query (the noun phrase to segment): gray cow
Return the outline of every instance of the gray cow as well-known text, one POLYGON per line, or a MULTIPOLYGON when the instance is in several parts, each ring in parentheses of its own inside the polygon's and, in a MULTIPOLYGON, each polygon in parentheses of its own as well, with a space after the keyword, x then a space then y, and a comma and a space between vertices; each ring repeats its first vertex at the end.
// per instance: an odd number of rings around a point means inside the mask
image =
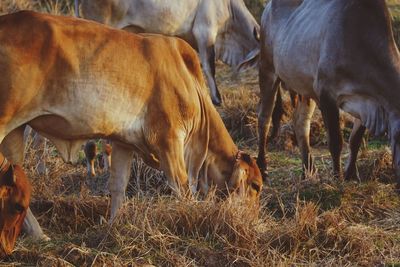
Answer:
MULTIPOLYGON (((186 41, 199 52, 201 63, 209 85, 213 102, 216 106, 221 104, 221 97, 215 81, 215 60, 219 59, 231 66, 236 66, 246 58, 251 56, 257 49, 259 45, 258 38, 259 26, 244 4, 243 0, 121 0, 79 0, 83 18, 94 20, 115 27, 138 33, 142 32, 155 33, 180 37, 186 41)), ((76 13, 78 14, 78 0, 75 0, 76 13)))
POLYGON ((391 19, 385 0, 340 0, 332 1, 322 0, 318 1, 308 0, 272 0, 266 7, 263 14, 261 27, 260 74, 261 105, 259 115, 259 155, 258 162, 265 171, 265 149, 266 133, 269 128, 278 83, 282 81, 296 92, 315 100, 320 108, 328 132, 329 148, 333 158, 334 173, 340 176, 340 153, 343 146, 338 121, 340 108, 359 119, 352 134, 353 151, 355 151, 365 128, 375 135, 388 133, 391 145, 394 165, 398 179, 398 188, 400 188, 400 64, 399 51, 395 44, 391 27, 391 19))

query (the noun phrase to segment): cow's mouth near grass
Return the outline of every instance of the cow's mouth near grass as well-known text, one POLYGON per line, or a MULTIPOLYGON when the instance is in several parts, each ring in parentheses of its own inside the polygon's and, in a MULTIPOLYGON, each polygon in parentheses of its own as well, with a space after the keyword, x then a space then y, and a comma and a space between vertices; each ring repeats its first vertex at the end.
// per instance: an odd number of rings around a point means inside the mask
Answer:
POLYGON ((15 229, 10 229, 12 230, 2 230, 1 234, 0 235, 0 258, 11 254, 12 253, 15 242, 15 238, 13 238, 14 236, 15 229))

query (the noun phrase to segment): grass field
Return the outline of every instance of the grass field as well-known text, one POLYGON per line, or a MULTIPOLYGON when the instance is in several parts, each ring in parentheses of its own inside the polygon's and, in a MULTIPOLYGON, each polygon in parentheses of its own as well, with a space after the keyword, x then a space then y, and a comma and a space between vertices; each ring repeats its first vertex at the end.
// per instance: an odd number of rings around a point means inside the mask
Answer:
MULTIPOLYGON (((268 161, 271 185, 266 186, 262 194, 259 214, 234 201, 217 202, 212 196, 204 200, 180 200, 174 197, 166 186, 163 174, 147 167, 139 160, 132 163, 132 174, 128 189, 128 199, 115 223, 108 226, 109 199, 106 187, 108 175, 98 170, 99 176, 87 179, 83 165, 73 167, 63 163, 52 146, 48 147, 45 154, 49 170, 47 175, 37 175, 35 152, 28 144, 24 166, 35 188, 31 208, 52 241, 47 242, 37 241, 27 237, 21 237, 13 255, 6 259, 0 259, 0 265, 31 266, 274 266, 400 266, 400 199, 394 191, 394 176, 391 166, 391 155, 385 139, 367 137, 358 160, 359 174, 362 181, 343 182, 335 180, 331 174, 331 161, 326 145, 326 137, 319 112, 313 115, 311 142, 318 172, 314 177, 302 180, 301 163, 290 119, 291 111, 289 107, 276 142, 269 145, 268 161)), ((256 118, 258 95, 258 81, 256 69, 238 75, 222 64, 217 64, 217 80, 224 97, 224 105, 219 111, 232 136, 241 149, 248 150, 255 156, 257 151, 256 118)), ((72 14, 72 5, 61 1, 1 0, 0 12, 5 13, 26 8, 61 14, 72 14)), ((348 136, 351 126, 351 118, 343 114, 344 135, 348 136)), ((388 1, 395 15, 400 11, 398 1, 388 1)), ((348 157, 348 149, 345 143, 343 161, 348 157)))

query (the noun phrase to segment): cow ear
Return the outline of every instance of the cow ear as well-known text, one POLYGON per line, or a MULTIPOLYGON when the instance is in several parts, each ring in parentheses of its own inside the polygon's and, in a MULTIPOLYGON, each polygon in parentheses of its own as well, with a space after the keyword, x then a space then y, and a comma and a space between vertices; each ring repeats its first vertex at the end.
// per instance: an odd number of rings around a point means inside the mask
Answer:
POLYGON ((248 154, 243 152, 240 154, 240 159, 242 160, 249 165, 251 165, 252 161, 252 157, 248 154))
POLYGON ((2 177, 0 177, 0 186, 15 186, 16 182, 16 176, 15 178, 13 167, 10 165, 7 171, 4 173, 2 177))
POLYGON ((235 69, 236 72, 241 72, 249 68, 257 67, 260 61, 260 48, 257 48, 253 50, 249 52, 249 53, 244 60, 237 65, 235 69))

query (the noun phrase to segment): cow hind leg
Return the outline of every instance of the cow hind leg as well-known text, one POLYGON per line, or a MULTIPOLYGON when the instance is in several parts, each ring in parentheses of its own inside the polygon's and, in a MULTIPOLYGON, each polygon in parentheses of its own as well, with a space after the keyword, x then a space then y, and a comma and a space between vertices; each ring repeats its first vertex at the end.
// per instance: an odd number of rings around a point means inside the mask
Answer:
POLYGON ((258 118, 258 135, 259 139, 257 163, 262 173, 264 183, 267 182, 267 165, 265 155, 266 151, 266 147, 267 135, 269 130, 271 119, 272 113, 274 108, 275 100, 276 95, 279 84, 279 80, 275 78, 273 73, 268 72, 264 73, 262 68, 260 68, 259 82, 260 84, 260 98, 258 118))
POLYGON ((341 173, 340 171, 341 167, 341 163, 340 156, 343 144, 343 140, 340 127, 339 116, 339 110, 335 102, 329 95, 326 91, 322 90, 320 98, 320 107, 325 126, 327 130, 328 136, 328 144, 332 159, 333 167, 333 173, 336 178, 341 178, 341 173))
POLYGON ((197 44, 199 54, 202 66, 203 71, 206 77, 210 90, 211 94, 211 98, 214 105, 220 106, 222 102, 221 96, 216 84, 215 77, 215 47, 214 45, 215 41, 215 37, 210 36, 210 32, 204 32, 202 28, 195 28, 193 31, 197 44))
POLYGON ((294 127, 297 141, 301 154, 302 158, 303 170, 303 175, 309 174, 312 175, 315 171, 313 164, 313 162, 310 151, 310 142, 309 138, 310 128, 311 119, 316 105, 314 101, 301 95, 301 99, 294 112, 294 127))
POLYGON ((215 49, 214 45, 210 45, 212 46, 208 46, 205 50, 205 54, 200 51, 200 54, 201 58, 207 58, 207 60, 202 61, 203 67, 204 72, 206 76, 211 92, 212 101, 214 105, 219 106, 222 104, 222 100, 215 78, 215 49))
POLYGON ((276 100, 272 115, 272 130, 269 140, 270 138, 270 141, 274 139, 278 136, 279 130, 280 130, 281 122, 284 112, 282 98, 282 94, 281 89, 278 89, 277 92, 276 100))
POLYGON ((362 125, 360 120, 359 119, 355 119, 353 126, 353 128, 349 139, 350 153, 349 157, 346 163, 344 175, 345 180, 349 180, 353 178, 358 178, 356 179, 360 180, 356 164, 356 161, 358 153, 362 140, 364 134, 366 130, 366 127, 362 125))
POLYGON ((124 201, 126 188, 129 181, 130 172, 130 168, 133 155, 133 150, 127 147, 120 143, 114 142, 114 146, 112 152, 112 163, 110 171, 109 189, 111 194, 111 207, 110 222, 113 222, 118 212, 124 201))

